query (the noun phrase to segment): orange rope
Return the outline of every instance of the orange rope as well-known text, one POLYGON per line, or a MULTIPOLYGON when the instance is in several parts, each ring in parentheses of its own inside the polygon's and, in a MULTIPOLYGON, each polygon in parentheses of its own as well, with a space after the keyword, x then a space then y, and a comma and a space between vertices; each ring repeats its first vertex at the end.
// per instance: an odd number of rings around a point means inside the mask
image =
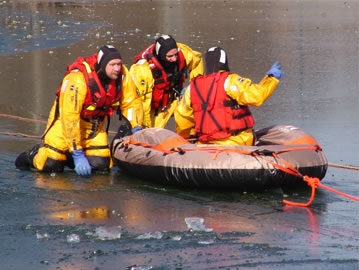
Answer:
POLYGON ((304 176, 302 177, 303 181, 306 181, 311 188, 311 195, 309 201, 306 203, 302 203, 294 202, 287 200, 283 200, 283 203, 293 206, 307 207, 313 202, 315 195, 315 191, 319 184, 320 184, 320 180, 317 178, 315 178, 304 176))
POLYGON ((280 158, 277 154, 278 153, 273 153, 273 156, 281 160, 287 167, 287 168, 284 167, 276 163, 275 163, 268 161, 269 163, 287 173, 298 176, 299 177, 308 184, 311 188, 311 196, 308 202, 306 203, 302 203, 292 202, 287 200, 283 200, 283 203, 290 205, 297 206, 306 207, 310 205, 313 201, 315 196, 315 191, 317 187, 321 187, 339 195, 352 199, 359 202, 359 198, 352 196, 336 190, 328 187, 320 183, 320 179, 319 179, 315 177, 304 176, 293 166, 288 162, 280 158))
POLYGON ((283 203, 294 206, 307 207, 313 202, 315 195, 315 191, 317 187, 321 187, 340 195, 354 200, 359 202, 359 198, 352 196, 328 187, 320 183, 320 179, 316 177, 311 177, 302 175, 294 166, 285 160, 279 157, 278 154, 291 151, 304 150, 312 150, 317 151, 322 149, 319 145, 313 146, 294 147, 272 152, 268 151, 263 151, 262 154, 270 154, 276 159, 281 161, 285 165, 280 165, 279 163, 273 162, 266 159, 261 155, 261 151, 251 151, 242 149, 238 149, 219 147, 203 147, 180 149, 173 148, 169 150, 164 149, 160 147, 153 146, 142 142, 133 141, 130 136, 129 141, 125 142, 125 146, 132 144, 154 149, 160 151, 164 153, 169 154, 177 152, 196 151, 200 150, 201 151, 214 152, 212 159, 215 160, 220 153, 224 152, 228 154, 230 152, 234 152, 254 156, 262 159, 276 168, 286 173, 294 175, 299 177, 308 184, 311 188, 311 194, 310 198, 307 203, 292 202, 288 200, 283 200, 283 203))

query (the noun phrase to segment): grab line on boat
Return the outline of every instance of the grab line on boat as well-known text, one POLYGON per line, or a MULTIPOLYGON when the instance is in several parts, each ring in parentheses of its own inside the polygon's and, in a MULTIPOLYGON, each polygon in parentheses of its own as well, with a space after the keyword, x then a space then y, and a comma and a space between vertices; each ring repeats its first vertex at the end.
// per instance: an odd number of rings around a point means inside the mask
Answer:
MULTIPOLYGON (((24 121, 35 122, 44 124, 48 123, 46 121, 17 116, 8 114, 4 114, 0 113, 0 117, 10 118, 24 121)), ((0 132, 0 135, 13 136, 19 136, 28 138, 41 139, 41 136, 27 134, 23 133, 7 132, 0 132)), ((359 170, 359 166, 351 166, 333 163, 328 163, 328 166, 331 167, 346 169, 355 170, 359 170)), ((109 131, 109 134, 118 134, 114 131, 109 131)), ((219 153, 218 151, 217 156, 219 153)))
POLYGON ((315 191, 317 187, 321 187, 335 193, 353 200, 359 201, 359 198, 352 196, 328 187, 320 183, 320 179, 316 177, 312 177, 305 175, 301 174, 293 165, 279 156, 280 153, 289 152, 289 151, 306 150, 320 151, 322 150, 321 146, 317 145, 311 146, 305 146, 301 147, 299 146, 277 151, 264 150, 260 151, 257 150, 253 151, 241 149, 227 148, 223 147, 217 148, 209 146, 202 147, 198 148, 184 148, 174 147, 168 150, 156 145, 151 145, 143 142, 139 142, 132 140, 130 135, 128 140, 124 144, 126 148, 131 144, 160 151, 166 154, 178 153, 183 154, 189 151, 205 151, 214 153, 212 159, 216 159, 219 154, 223 152, 228 154, 228 152, 236 152, 242 154, 251 155, 255 157, 260 158, 266 162, 270 164, 276 168, 284 172, 297 176, 307 183, 311 188, 311 196, 308 202, 306 203, 293 202, 288 200, 283 200, 283 203, 294 206, 307 207, 313 202, 315 195, 315 191), (277 159, 275 160, 280 160, 283 165, 266 159, 264 157, 270 155, 277 159))

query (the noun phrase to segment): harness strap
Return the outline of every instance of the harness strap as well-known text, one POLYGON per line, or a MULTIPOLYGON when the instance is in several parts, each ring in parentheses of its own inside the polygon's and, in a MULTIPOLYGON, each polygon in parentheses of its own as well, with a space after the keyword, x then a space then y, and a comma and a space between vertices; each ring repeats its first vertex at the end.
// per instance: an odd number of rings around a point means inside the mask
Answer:
POLYGON ((43 145, 43 146, 52 150, 58 153, 65 155, 69 153, 68 151, 64 151, 56 148, 50 145, 46 144, 43 145))
MULTIPOLYGON (((56 148, 48 144, 45 144, 42 146, 52 150, 56 152, 64 155, 67 155, 71 152, 67 151, 64 151, 56 148)), ((105 149, 109 149, 109 146, 105 145, 101 146, 92 146, 85 148, 83 148, 83 151, 90 150, 96 150, 105 149)))

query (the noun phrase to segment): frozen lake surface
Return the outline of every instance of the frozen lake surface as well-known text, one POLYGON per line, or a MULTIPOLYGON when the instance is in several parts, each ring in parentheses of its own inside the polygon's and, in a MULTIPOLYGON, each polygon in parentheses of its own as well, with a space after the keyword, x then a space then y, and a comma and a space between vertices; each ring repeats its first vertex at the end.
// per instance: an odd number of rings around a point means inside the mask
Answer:
MULTIPOLYGON (((275 124, 288 124, 300 127, 313 135, 323 148, 329 162, 344 165, 359 166, 359 86, 358 82, 359 66, 359 22, 357 1, 283 1, 246 0, 242 1, 144 1, 1 1, 0 6, 0 54, 2 67, 0 71, 1 92, 0 109, 0 230, 1 246, 0 261, 3 269, 97 269, 101 270, 124 269, 142 270, 153 269, 296 269, 359 270, 359 203, 322 189, 318 190, 313 204, 308 208, 283 206, 282 199, 305 202, 309 199, 310 189, 289 191, 279 189, 254 192, 234 191, 226 192, 180 189, 149 184, 114 168, 111 173, 83 178, 70 171, 57 175, 15 170, 14 163, 16 155, 40 141, 36 138, 6 135, 6 133, 21 133, 40 136, 66 67, 78 57, 92 55, 103 44, 113 44, 119 48, 128 68, 137 53, 151 43, 157 34, 171 34, 176 40, 202 52, 213 46, 221 46, 228 52, 231 71, 258 82, 277 59, 286 73, 273 96, 261 107, 252 109, 258 129, 275 124), (19 116, 25 119, 17 119, 10 116, 19 116)), ((322 184, 359 198, 359 175, 357 170, 330 167, 322 184)), ((110 130, 116 131, 118 122, 113 119, 110 130)))

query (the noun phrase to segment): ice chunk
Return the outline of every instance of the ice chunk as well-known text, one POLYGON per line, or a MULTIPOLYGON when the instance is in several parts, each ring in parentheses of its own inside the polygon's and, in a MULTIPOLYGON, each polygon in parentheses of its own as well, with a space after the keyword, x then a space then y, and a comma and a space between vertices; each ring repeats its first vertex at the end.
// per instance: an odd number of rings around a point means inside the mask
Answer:
POLYGON ((76 234, 70 234, 72 235, 67 235, 67 242, 70 243, 79 243, 80 241, 80 236, 76 234))
POLYGON ((138 266, 134 265, 129 267, 126 269, 133 270, 149 270, 154 268, 151 266, 138 266))
POLYGON ((204 219, 199 217, 189 217, 185 218, 185 221, 189 230, 194 231, 199 231, 210 232, 214 230, 211 228, 206 228, 204 224, 204 219))
POLYGON ((177 235, 178 236, 173 236, 171 239, 175 241, 179 241, 183 238, 181 236, 177 235))
POLYGON ((162 233, 158 231, 156 232, 148 232, 138 236, 137 239, 161 239, 163 237, 163 233, 162 233))
POLYGON ((38 232, 36 234, 37 239, 40 240, 48 240, 49 239, 49 235, 46 233, 42 234, 38 232))
POLYGON ((205 245, 209 245, 214 243, 214 240, 206 240, 208 241, 202 240, 204 241, 198 241, 199 244, 205 245))
POLYGON ((122 231, 122 227, 120 226, 116 226, 114 227, 100 227, 96 228, 96 230, 94 236, 100 239, 101 240, 110 240, 119 239, 121 236, 122 231))

